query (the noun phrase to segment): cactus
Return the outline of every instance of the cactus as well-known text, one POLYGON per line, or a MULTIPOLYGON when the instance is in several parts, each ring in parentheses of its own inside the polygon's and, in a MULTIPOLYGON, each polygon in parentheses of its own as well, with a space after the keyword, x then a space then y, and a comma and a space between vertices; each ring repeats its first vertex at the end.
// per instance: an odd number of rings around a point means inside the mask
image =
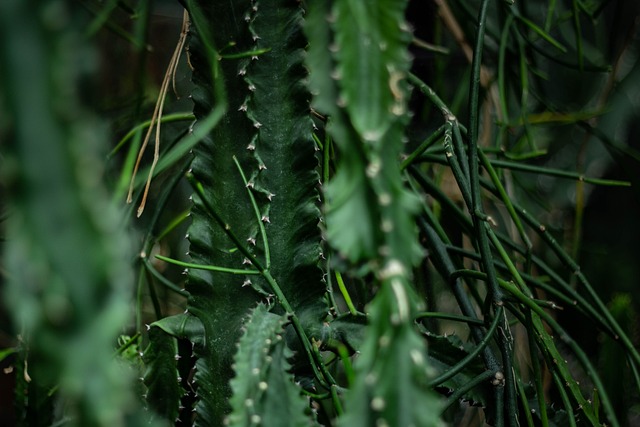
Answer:
MULTIPOLYGON (((195 149, 192 170, 194 184, 199 190, 195 195, 189 232, 190 248, 189 253, 195 264, 251 271, 246 275, 193 268, 189 270, 189 300, 187 311, 201 322, 204 346, 195 345, 194 354, 198 358, 194 380, 198 387, 197 422, 206 425, 218 425, 229 410, 231 369, 234 347, 227 344, 237 341, 245 318, 260 300, 275 305, 274 310, 286 314, 295 314, 297 326, 319 324, 328 309, 324 300, 325 288, 318 262, 321 255, 318 200, 318 162, 312 137, 313 124, 309 115, 309 96, 303 83, 306 76, 303 63, 305 41, 301 31, 302 11, 297 3, 283 1, 263 8, 256 2, 219 2, 213 5, 187 3, 195 24, 190 43, 191 61, 195 68, 193 80, 196 84, 193 94, 195 118, 204 118, 215 99, 215 84, 223 84, 229 107, 224 119, 195 149), (216 30, 211 41, 219 49, 221 77, 219 81, 212 82, 207 71, 210 59, 203 44, 200 23, 216 30), (242 11, 237 22, 231 17, 242 11)), ((309 351, 310 343, 303 341, 309 351)))

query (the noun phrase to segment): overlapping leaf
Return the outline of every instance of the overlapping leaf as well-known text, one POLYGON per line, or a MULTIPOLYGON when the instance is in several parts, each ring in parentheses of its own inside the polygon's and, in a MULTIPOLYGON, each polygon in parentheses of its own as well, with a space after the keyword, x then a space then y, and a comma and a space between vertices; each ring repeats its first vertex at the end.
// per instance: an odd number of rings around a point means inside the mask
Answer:
POLYGON ((417 203, 403 188, 398 165, 407 113, 407 89, 405 79, 410 63, 406 47, 410 38, 403 16, 404 2, 391 1, 361 2, 353 1, 310 2, 306 31, 311 44, 307 61, 311 69, 310 87, 314 96, 314 107, 329 115, 328 132, 332 135, 339 150, 336 175, 325 190, 326 200, 327 235, 330 242, 342 256, 352 261, 368 260, 379 256, 381 247, 410 264, 417 261, 421 254, 415 238, 412 214, 416 212, 417 203))
POLYGON ((290 366, 287 360, 293 355, 287 346, 283 335, 286 318, 280 315, 270 313, 265 305, 260 304, 252 313, 245 325, 245 332, 240 340, 238 350, 234 359, 235 378, 231 381, 233 396, 231 400, 232 411, 228 420, 230 426, 249 426, 258 424, 268 426, 310 426, 311 418, 304 413, 308 411, 308 402, 301 396, 299 387, 294 384, 293 374, 289 373, 290 366))
POLYGON ((347 412, 340 420, 340 426, 355 427, 377 425, 402 426, 441 426, 439 398, 431 391, 427 391, 429 373, 425 342, 416 333, 411 322, 404 318, 410 310, 412 296, 405 293, 399 278, 396 277, 384 283, 379 293, 371 304, 370 311, 371 322, 368 327, 363 345, 357 360, 357 374, 356 381, 349 393, 347 401, 347 412))

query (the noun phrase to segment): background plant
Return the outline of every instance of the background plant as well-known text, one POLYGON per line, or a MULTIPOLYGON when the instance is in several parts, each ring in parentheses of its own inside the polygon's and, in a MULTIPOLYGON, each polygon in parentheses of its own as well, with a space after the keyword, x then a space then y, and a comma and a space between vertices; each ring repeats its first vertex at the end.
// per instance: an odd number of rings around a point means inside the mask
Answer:
MULTIPOLYGON (((65 13, 65 2, 51 1, 34 20, 20 2, 6 2, 4 31, 25 36, 3 39, 3 75, 6 147, 3 170, 9 200, 5 242, 6 296, 24 340, 5 351, 14 370, 28 367, 33 381, 16 386, 17 413, 24 424, 136 422, 136 408, 122 391, 135 390, 158 422, 206 425, 424 425, 488 423, 495 425, 623 425, 632 423, 637 403, 639 358, 633 339, 634 302, 629 294, 610 295, 594 289, 574 258, 590 259, 589 201, 594 184, 625 196, 620 220, 633 209, 636 151, 615 130, 638 111, 631 96, 637 89, 636 31, 626 16, 638 14, 631 2, 529 2, 525 5, 489 2, 307 1, 183 2, 189 14, 188 63, 192 70, 193 113, 180 113, 180 102, 162 117, 161 151, 147 207, 137 225, 143 240, 138 248, 135 322, 128 324, 124 307, 133 282, 123 267, 128 251, 107 225, 118 217, 98 208, 107 202, 95 167, 70 178, 68 171, 82 171, 91 157, 72 155, 94 123, 70 94, 80 82, 78 63, 57 59, 86 52, 61 43, 101 32, 129 40, 144 70, 150 4, 80 2, 92 17, 65 13), (114 361, 127 360, 145 383, 133 388, 114 378, 114 361), (42 86, 18 77, 21 58, 39 58, 42 86), (30 170, 46 180, 49 197, 69 201, 55 204, 30 185, 30 170), (57 325, 47 313, 81 313, 57 325), (58 213, 73 233, 48 221, 58 213), (602 176, 611 163, 624 175, 602 176), (602 342, 598 360, 592 356, 597 337, 602 342), (97 394, 82 391, 83 384, 96 384, 97 394), (45 125, 29 126, 28 117, 38 117, 45 125), (42 264, 39 277, 23 276, 42 264), (75 274, 80 258, 87 277, 75 274), (85 351, 110 343, 114 350, 85 351), (176 272, 187 267, 186 283, 176 272)), ((137 71, 129 90, 112 122, 116 128, 138 123, 111 152, 112 161, 128 146, 112 195, 120 207, 138 150, 152 122, 141 123, 149 95, 144 72, 137 71)), ((632 267, 616 264, 608 278, 633 283, 632 267)), ((134 208, 141 201, 146 170, 135 181, 134 208)), ((167 72, 160 96, 170 87, 167 72)))

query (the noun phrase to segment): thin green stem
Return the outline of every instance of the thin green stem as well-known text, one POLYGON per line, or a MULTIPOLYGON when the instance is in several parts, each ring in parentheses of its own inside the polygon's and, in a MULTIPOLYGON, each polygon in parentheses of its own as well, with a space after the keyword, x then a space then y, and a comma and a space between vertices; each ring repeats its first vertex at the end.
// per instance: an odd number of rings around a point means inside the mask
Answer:
POLYGON ((558 392, 560 396, 563 403, 564 408, 566 412, 569 424, 569 427, 576 427, 577 425, 573 409, 570 401, 565 389, 565 385, 563 384, 561 379, 556 371, 552 369, 552 376, 558 392))
POLYGON ((441 384, 454 376, 460 372, 482 352, 492 338, 501 320, 503 313, 503 307, 499 307, 496 311, 496 315, 484 337, 470 353, 461 360, 451 367, 445 372, 439 376, 433 379, 429 383, 429 388, 434 387, 441 384))
POLYGON ((256 56, 264 54, 270 52, 272 48, 264 48, 258 49, 238 53, 230 54, 219 54, 219 58, 224 59, 238 59, 256 56))
POLYGON ((136 326, 136 331, 138 332, 142 331, 142 325, 143 327, 142 318, 142 313, 144 304, 143 301, 143 290, 146 272, 142 269, 139 269, 136 287, 137 290, 136 295, 136 306, 135 310, 136 326))
MULTIPOLYGON (((442 413, 461 398, 470 390, 495 376, 495 371, 487 370, 477 376, 457 389, 455 392, 450 395, 444 403, 441 409, 442 413)), ((496 423, 497 426, 497 420, 496 423)))
POLYGON ((495 167, 519 171, 539 174, 564 178, 574 179, 579 181, 596 185, 612 186, 629 187, 631 184, 627 181, 614 180, 594 178, 587 177, 579 173, 550 168, 524 164, 520 162, 516 162, 494 159, 490 161, 491 165, 495 167))
POLYGON ((187 173, 187 178, 192 187, 202 202, 207 211, 224 231, 224 232, 231 240, 238 249, 257 269, 262 274, 266 269, 262 264, 247 248, 234 233, 230 224, 226 223, 220 215, 217 210, 210 202, 206 196, 202 185, 191 173, 187 173))
POLYGON ((451 122, 447 122, 445 125, 444 142, 445 153, 446 159, 450 167, 465 202, 469 210, 472 210, 472 196, 468 180, 468 174, 465 174, 460 166, 453 148, 453 126, 451 122))
POLYGON ((258 270, 244 269, 238 269, 209 265, 204 265, 185 262, 160 255, 155 255, 156 258, 168 263, 179 266, 187 268, 202 270, 213 271, 232 274, 237 275, 259 275, 262 273, 258 270))
POLYGON ((131 338, 116 350, 115 355, 120 355, 138 341, 141 336, 140 332, 136 332, 131 338))
MULTIPOLYGON (((332 143, 330 135, 327 133, 325 140, 325 143, 321 145, 322 153, 322 183, 325 184, 329 182, 330 174, 330 169, 331 151, 332 143)), ((318 139, 317 138, 314 134, 314 138, 318 139)))
POLYGON ((510 426, 517 427, 520 425, 518 418, 516 390, 516 383, 513 360, 514 356, 514 349, 513 344, 514 340, 509 323, 505 313, 502 317, 502 324, 499 328, 499 335, 505 344, 500 346, 503 366, 502 370, 504 377, 504 397, 506 409, 505 413, 510 426))
POLYGON ((537 352, 537 348, 534 333, 535 329, 533 324, 531 312, 527 311, 525 314, 525 322, 524 324, 527 330, 527 334, 530 356, 530 361, 533 372, 533 377, 540 414, 540 417, 543 427, 548 427, 549 423, 546 407, 544 387, 542 382, 543 378, 540 362, 537 352))
POLYGON ((421 312, 416 315, 415 320, 419 320, 428 318, 432 318, 466 323, 471 325, 484 326, 485 322, 479 319, 466 316, 452 314, 448 313, 436 312, 421 312))
POLYGON ((469 160, 465 149, 464 140, 462 136, 461 131, 462 129, 466 134, 466 129, 457 120, 449 120, 452 126, 453 134, 453 146, 457 156, 460 160, 460 161, 464 175, 467 179, 468 182, 470 178, 469 164, 469 160))
POLYGON ((263 276, 269 284, 276 297, 290 318, 298 336, 302 343, 306 354, 309 360, 315 376, 323 387, 328 389, 338 383, 328 371, 316 347, 312 345, 298 317, 295 313, 290 304, 277 283, 268 270, 262 270, 263 276))
POLYGON ((256 257, 251 254, 244 244, 240 241, 232 230, 230 225, 223 220, 215 208, 208 200, 205 195, 203 186, 192 174, 188 174, 187 178, 202 202, 205 208, 208 212, 221 227, 242 254, 246 257, 265 279, 282 307, 290 318, 296 332, 303 345, 304 350, 309 360, 315 376, 323 387, 329 389, 331 385, 337 384, 335 380, 326 368, 321 356, 317 350, 311 343, 298 318, 280 287, 269 271, 259 261, 256 257))
MULTIPOLYGON (((419 226, 426 237, 426 241, 431 255, 430 260, 446 281, 451 284, 452 291, 460 307, 463 314, 468 317, 477 318, 475 307, 470 300, 466 291, 459 280, 449 280, 456 270, 454 264, 447 252, 444 244, 440 238, 434 230, 423 218, 419 218, 419 226)), ((500 369, 498 361, 490 347, 485 347, 483 354, 484 361, 486 366, 489 370, 496 371, 500 369)), ((472 334, 476 342, 481 342, 484 338, 484 332, 481 327, 470 325, 472 334)))
POLYGON ((355 316, 361 315, 354 306, 348 291, 343 280, 341 273, 335 270, 335 276, 338 283, 338 287, 351 314, 355 316))
MULTIPOLYGON (((524 164, 520 162, 516 162, 494 159, 489 159, 490 164, 495 168, 499 168, 525 172, 534 173, 538 175, 544 175, 557 177, 571 179, 595 185, 622 187, 630 187, 631 183, 627 181, 613 180, 587 177, 582 174, 550 168, 524 164)), ((424 153, 417 159, 421 161, 433 162, 441 164, 447 164, 448 159, 440 155, 434 154, 436 150, 431 150, 427 153, 424 153)))
POLYGON ((482 0, 478 18, 478 25, 472 65, 472 69, 469 109, 470 122, 468 130, 468 147, 471 197, 472 203, 470 210, 473 220, 476 237, 483 263, 484 270, 487 274, 490 296, 494 304, 501 304, 502 294, 497 283, 497 278, 487 237, 485 223, 481 218, 484 216, 481 197, 482 197, 479 180, 479 161, 478 150, 480 77, 487 11, 489 0, 482 0))
MULTIPOLYGON (((513 284, 498 278, 500 286, 521 303, 539 316, 539 318, 545 321, 554 332, 558 335, 562 342, 570 348, 585 370, 589 374, 597 389, 601 391, 601 400, 604 408, 609 417, 610 422, 615 426, 619 426, 613 408, 595 367, 594 367, 586 354, 580 347, 549 314, 536 304, 513 284)), ((548 358, 554 361, 558 369, 561 366, 558 360, 562 357, 558 352, 552 342, 552 339, 546 331, 542 323, 538 321, 534 324, 537 335, 536 337, 540 342, 539 347, 549 353, 548 358)), ((584 414, 593 421, 593 413, 585 406, 589 404, 582 396, 576 382, 573 380, 568 384, 571 390, 578 403, 582 405, 584 414)), ((487 280, 487 274, 472 270, 460 270, 455 273, 458 275, 464 275, 482 280, 487 280)), ((562 374, 565 375, 565 379, 571 378, 568 371, 562 374)))
POLYGON ((550 0, 548 4, 547 12, 545 20, 544 28, 547 33, 551 30, 552 21, 554 16, 556 4, 556 0, 550 0))
POLYGON ((189 217, 190 213, 190 209, 186 209, 178 214, 158 235, 155 240, 158 241, 162 240, 165 237, 172 231, 181 224, 189 217))
POLYGON ((182 289, 170 281, 159 272, 155 268, 148 258, 144 256, 141 260, 145 268, 163 285, 167 288, 175 292, 184 297, 188 297, 189 293, 186 289, 182 289))
POLYGON ((445 125, 441 125, 437 130, 430 134, 428 138, 421 143, 419 147, 414 150, 401 164, 400 168, 402 172, 410 165, 414 162, 414 160, 441 138, 445 131, 445 125))
POLYGON ((521 378, 517 377, 517 383, 518 393, 523 410, 524 415, 527 422, 527 427, 534 427, 534 423, 532 414, 530 409, 528 399, 524 387, 523 387, 521 378))
POLYGON ((577 0, 572 0, 573 17, 573 21, 575 34, 577 54, 578 56, 578 63, 580 71, 582 71, 584 66, 583 48, 582 41, 582 33, 580 21, 580 15, 579 8, 577 0))
POLYGON ((452 119, 456 118, 448 107, 438 96, 433 89, 415 75, 410 72, 407 77, 408 81, 416 86, 420 92, 424 94, 427 98, 432 103, 440 110, 444 117, 446 122, 452 119))
POLYGON ((344 412, 342 405, 342 403, 338 394, 338 389, 335 385, 331 385, 330 391, 335 410, 338 417, 340 417, 344 412))
POLYGON ((526 251, 526 266, 525 270, 528 271, 530 266, 532 253, 531 252, 533 246, 526 232, 525 231, 521 221, 514 208, 510 198, 502 184, 499 177, 488 158, 483 152, 482 150, 478 150, 478 153, 483 166, 489 175, 514 224, 523 243, 524 243, 526 251))
MULTIPOLYGON (((502 293, 500 289, 487 236, 486 226, 482 204, 482 195, 479 180, 479 163, 478 159, 479 131, 480 87, 480 81, 487 11, 489 0, 482 0, 477 22, 476 40, 472 62, 469 103, 468 153, 469 159, 469 176, 472 206, 469 208, 472 218, 478 246, 482 259, 483 268, 487 275, 489 297, 495 306, 502 306, 502 293)), ((504 388, 497 386, 494 390, 496 405, 496 426, 501 427, 503 423, 504 388)), ((502 354, 506 354, 507 341, 500 336, 499 345, 502 354)))
MULTIPOLYGON (((539 281, 535 281, 529 276, 520 273, 524 277, 530 282, 552 294, 557 296, 570 305, 582 310, 606 332, 616 339, 617 334, 608 323, 607 319, 602 315, 566 281, 561 278, 559 274, 538 257, 533 256, 532 261, 543 273, 551 278, 551 280, 557 284, 559 289, 551 288, 539 281), (560 291, 564 292, 564 296, 558 292, 560 291)), ((514 244, 512 241, 499 233, 495 233, 502 243, 524 255, 523 249, 514 244)), ((484 179, 482 182, 483 186, 491 191, 496 191, 484 179)), ((547 230, 540 224, 533 229, 537 232, 543 230, 547 230)), ((522 208, 514 204, 517 211, 522 214, 522 208)), ((475 255, 466 252, 464 256, 474 257, 475 255)))
POLYGON ((261 236, 263 243, 265 254, 265 268, 269 269, 271 265, 270 249, 269 247, 266 230, 263 221, 262 222, 260 211, 252 192, 250 186, 242 169, 235 155, 233 159, 239 171, 246 189, 248 193, 256 218, 258 226, 260 230, 261 236))
POLYGON ((509 120, 509 115, 505 79, 505 60, 509 31, 513 22, 514 16, 510 13, 506 18, 500 40, 500 43, 498 61, 498 90, 500 102, 500 107, 502 111, 502 120, 508 122, 509 120))
MULTIPOLYGON (((591 311, 585 309, 582 304, 566 295, 555 287, 536 278, 528 274, 520 273, 520 275, 529 286, 542 289, 550 295, 558 299, 560 303, 564 303, 565 305, 578 308, 586 315, 594 316, 598 321, 599 325, 604 331, 613 335, 610 329, 602 319, 598 320, 598 314, 594 312, 592 308, 582 299, 581 300, 587 308, 591 308, 591 311)), ((481 261, 480 256, 476 253, 453 246, 447 244, 447 251, 453 253, 458 254, 475 261, 481 261)), ((552 309, 563 309, 554 301, 547 300, 543 301, 539 300, 534 300, 539 305, 552 309)), ((509 270, 505 264, 497 261, 494 261, 496 267, 509 274, 509 270)), ((534 258, 534 263, 538 266, 543 268, 539 259, 534 258)), ((498 236, 504 242, 507 238, 498 236)), ((568 287, 568 283, 564 282, 564 285, 568 287)))
POLYGON ((540 27, 532 21, 520 15, 516 15, 516 18, 526 26, 528 27, 542 38, 561 52, 563 53, 567 53, 567 49, 560 42, 555 39, 548 33, 544 29, 540 27))

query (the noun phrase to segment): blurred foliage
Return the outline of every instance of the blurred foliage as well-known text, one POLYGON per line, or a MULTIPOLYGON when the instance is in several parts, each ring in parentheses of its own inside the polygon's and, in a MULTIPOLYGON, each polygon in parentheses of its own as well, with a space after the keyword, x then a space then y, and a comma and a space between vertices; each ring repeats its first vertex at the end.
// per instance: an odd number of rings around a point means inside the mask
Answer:
POLYGON ((85 107, 83 93, 90 87, 89 76, 95 69, 95 56, 80 34, 85 16, 76 13, 65 1, 52 0, 39 3, 34 11, 33 2, 7 1, 0 6, 2 37, 2 89, 6 115, 3 120, 3 131, 9 143, 3 145, 2 172, 7 191, 6 243, 3 260, 6 276, 2 300, 12 316, 18 352, 13 367, 16 371, 15 420, 17 424, 34 426, 56 424, 108 426, 143 423, 142 402, 132 394, 133 370, 128 364, 118 363, 114 356, 117 335, 128 322, 132 272, 127 259, 132 250, 121 226, 121 210, 112 206, 102 180, 103 163, 100 156, 106 147, 104 124, 85 107))

